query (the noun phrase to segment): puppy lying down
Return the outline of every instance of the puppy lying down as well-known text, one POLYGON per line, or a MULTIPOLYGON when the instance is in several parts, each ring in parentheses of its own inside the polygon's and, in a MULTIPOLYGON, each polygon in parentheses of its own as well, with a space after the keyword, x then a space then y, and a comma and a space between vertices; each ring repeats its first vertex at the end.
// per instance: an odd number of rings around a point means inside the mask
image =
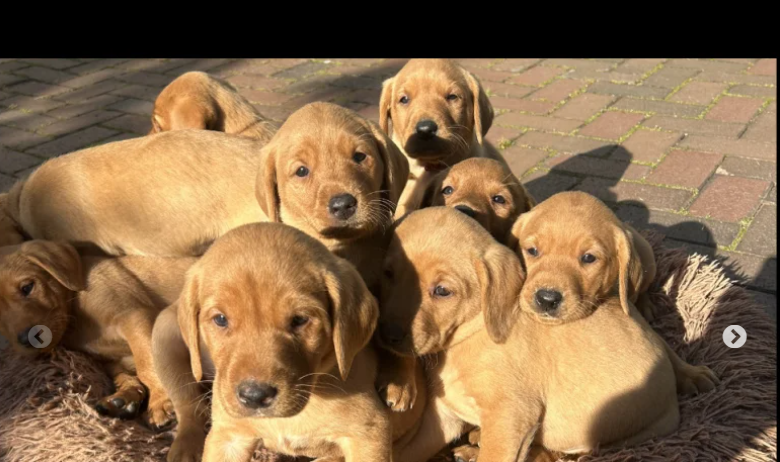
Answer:
POLYGON ((172 81, 156 98, 151 119, 152 127, 150 134, 173 130, 194 129, 219 131, 267 142, 273 135, 276 127, 262 115, 230 84, 218 78, 203 72, 193 71, 183 74, 172 81))
MULTIPOLYGON (((282 454, 311 456, 323 461, 390 461, 394 443, 403 444, 404 435, 412 434, 425 406, 425 389, 411 412, 394 413, 384 405, 374 387, 377 370, 376 354, 369 343, 379 315, 377 303, 353 266, 329 252, 325 246, 300 231, 282 224, 260 223, 240 227, 219 238, 189 272, 179 301, 160 315, 154 329, 154 363, 175 406, 180 428, 167 460, 172 461, 197 461, 203 444, 203 418, 192 410, 202 393, 197 382, 206 377, 212 378, 212 426, 204 445, 203 461, 249 461, 260 438, 266 447, 282 454)), ((417 380, 424 385, 421 367, 417 369, 417 380)))
POLYGON ((110 143, 78 151, 49 160, 12 188, 4 202, 6 213, 27 238, 58 240, 94 246, 111 255, 142 255, 172 257, 200 255, 211 242, 226 231, 242 224, 267 220, 253 193, 263 142, 206 130, 180 130, 110 143))
POLYGON ((143 410, 141 406, 148 402, 143 418, 152 427, 163 427, 173 419, 173 406, 153 369, 151 351, 152 328, 159 312, 177 298, 183 284, 185 271, 195 260, 191 258, 172 259, 145 257, 81 257, 71 244, 33 240, 20 245, 0 247, 0 333, 9 340, 17 353, 24 355, 38 355, 52 351, 57 345, 92 354, 102 361, 116 386, 116 392, 100 400, 96 409, 102 414, 114 417, 133 418, 143 410), (40 349, 35 336, 42 324, 51 331, 51 344, 40 349))
MULTIPOLYGON (((572 292, 560 314, 572 306, 587 307, 587 314, 575 322, 562 323, 540 317, 535 307, 536 292, 555 288, 536 284, 538 268, 530 267, 527 280, 518 257, 497 242, 475 221, 450 208, 433 207, 409 214, 397 227, 386 258, 382 288, 380 329, 389 323, 405 333, 388 345, 401 355, 433 355, 428 405, 420 429, 412 441, 399 453, 398 460, 424 462, 475 424, 481 426, 480 460, 509 461, 550 458, 546 450, 576 454, 600 446, 635 443, 676 430, 679 419, 675 373, 666 345, 653 331, 625 295, 627 288, 623 283, 619 292, 589 304, 572 292), (458 252, 451 252, 453 242, 458 242, 458 252)), ((575 235, 559 221, 547 229, 555 247, 538 248, 551 254, 547 267, 553 275, 567 270, 568 257, 578 262, 582 254, 555 257, 555 249, 570 249, 567 243, 575 239, 592 244, 596 238, 583 234, 575 235)), ((627 250, 627 239, 606 242, 604 283, 612 287, 625 279, 630 266, 630 252, 615 253, 618 245, 627 250)), ((547 293, 543 292, 538 297, 544 302, 547 293)), ((571 220, 567 213, 558 220, 571 220)))

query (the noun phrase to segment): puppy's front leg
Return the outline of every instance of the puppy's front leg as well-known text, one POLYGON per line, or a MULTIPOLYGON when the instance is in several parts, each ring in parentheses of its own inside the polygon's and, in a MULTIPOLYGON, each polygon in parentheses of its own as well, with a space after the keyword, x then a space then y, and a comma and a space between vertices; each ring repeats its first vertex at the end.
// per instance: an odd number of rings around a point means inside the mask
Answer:
POLYGON ((540 426, 541 413, 541 406, 528 405, 518 400, 506 400, 504 406, 495 408, 489 412, 484 412, 481 417, 482 423, 480 441, 479 460, 494 462, 509 462, 526 461, 537 431, 540 426), (519 405, 506 405, 513 402, 519 405))
POLYGON ((360 436, 351 437, 347 438, 339 445, 344 455, 344 462, 362 462, 366 461, 387 462, 393 462, 392 453, 393 453, 392 436, 392 430, 390 420, 385 411, 378 408, 378 412, 369 431, 361 432, 360 436))
POLYGON ((379 359, 379 364, 376 382, 375 384, 380 397, 393 411, 404 412, 412 408, 417 398, 416 367, 417 359, 412 357, 400 357, 380 348, 376 348, 379 359))
POLYGON ((176 304, 160 313, 153 329, 152 348, 155 371, 173 403, 178 422, 176 436, 167 457, 167 462, 199 462, 206 435, 207 409, 199 409, 203 390, 194 377, 191 369, 188 350, 181 335, 177 319, 176 304))
POLYGON ((422 420, 416 433, 409 440, 405 438, 394 446, 394 461, 401 462, 425 462, 432 458, 450 443, 460 437, 466 429, 471 428, 467 423, 463 421, 450 411, 441 399, 431 396, 433 400, 429 401, 421 418, 422 420))
POLYGON ((252 458, 254 450, 258 443, 258 439, 240 433, 235 426, 221 426, 216 419, 214 425, 207 436, 204 449, 202 462, 250 462, 252 458))
POLYGON ((149 426, 156 429, 162 428, 172 421, 174 412, 173 404, 169 399, 166 391, 155 372, 152 351, 152 333, 157 311, 154 307, 138 306, 119 319, 119 331, 130 347, 136 367, 138 377, 147 388, 149 392, 148 408, 144 415, 144 419, 149 426))
POLYGON ((136 417, 141 408, 143 402, 147 396, 146 390, 140 380, 131 372, 134 367, 132 358, 128 357, 123 360, 114 362, 108 363, 106 368, 107 372, 113 379, 116 389, 115 393, 109 396, 103 398, 96 404, 96 410, 102 415, 118 418, 127 419, 132 419, 136 417))

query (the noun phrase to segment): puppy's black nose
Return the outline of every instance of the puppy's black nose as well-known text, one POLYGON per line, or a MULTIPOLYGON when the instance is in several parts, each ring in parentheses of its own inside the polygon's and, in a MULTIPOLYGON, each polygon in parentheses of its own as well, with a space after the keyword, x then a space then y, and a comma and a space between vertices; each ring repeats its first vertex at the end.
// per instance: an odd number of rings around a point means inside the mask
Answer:
POLYGON ((535 292, 535 301, 538 307, 545 313, 551 314, 557 310, 563 297, 561 293, 554 290, 540 289, 535 292))
POLYGON ((345 220, 351 217, 355 212, 357 208, 357 199, 350 194, 341 194, 331 198, 328 205, 330 214, 341 220, 345 220))
POLYGON ((237 388, 238 401, 244 406, 250 409, 266 408, 272 405, 278 392, 276 388, 266 383, 258 383, 254 381, 242 381, 237 388))
POLYGON ((472 218, 476 217, 476 212, 471 208, 465 205, 458 205, 454 207, 454 208, 472 218))
POLYGON ((32 347, 29 340, 29 332, 32 327, 24 329, 24 330, 18 334, 17 339, 19 343, 20 344, 25 347, 32 347))
POLYGON ((416 133, 419 137, 424 139, 431 138, 436 135, 438 128, 437 124, 431 120, 423 120, 418 122, 415 128, 416 129, 416 133))
POLYGON ((396 324, 392 323, 382 323, 380 326, 380 334, 383 341, 389 345, 397 345, 405 339, 406 335, 404 329, 396 324))

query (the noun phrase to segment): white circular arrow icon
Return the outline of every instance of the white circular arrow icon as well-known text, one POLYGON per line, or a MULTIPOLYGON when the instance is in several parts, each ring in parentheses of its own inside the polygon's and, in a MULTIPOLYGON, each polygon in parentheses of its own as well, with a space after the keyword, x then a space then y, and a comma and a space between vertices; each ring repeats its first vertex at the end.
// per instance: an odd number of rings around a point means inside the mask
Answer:
POLYGON ((747 334, 744 328, 738 325, 731 325, 726 328, 723 333, 723 340, 727 347, 732 348, 739 348, 743 346, 746 342, 747 338, 747 334))

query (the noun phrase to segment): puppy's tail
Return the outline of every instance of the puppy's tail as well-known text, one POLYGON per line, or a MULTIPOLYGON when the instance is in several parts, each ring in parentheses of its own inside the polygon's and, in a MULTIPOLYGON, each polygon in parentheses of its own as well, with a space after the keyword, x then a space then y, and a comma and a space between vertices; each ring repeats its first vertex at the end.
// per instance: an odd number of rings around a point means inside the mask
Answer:
POLYGON ((20 197, 26 180, 20 180, 13 186, 9 192, 0 194, 0 246, 20 244, 25 240, 25 234, 20 222, 20 197))

